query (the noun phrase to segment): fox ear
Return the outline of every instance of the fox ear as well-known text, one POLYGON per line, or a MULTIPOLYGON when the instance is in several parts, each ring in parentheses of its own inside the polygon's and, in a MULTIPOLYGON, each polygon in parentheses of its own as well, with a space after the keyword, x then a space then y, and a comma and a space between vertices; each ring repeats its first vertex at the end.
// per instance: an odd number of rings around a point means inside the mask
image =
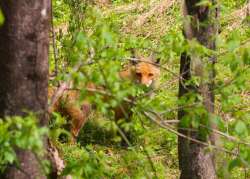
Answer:
POLYGON ((160 58, 156 58, 155 62, 156 64, 160 64, 160 58))

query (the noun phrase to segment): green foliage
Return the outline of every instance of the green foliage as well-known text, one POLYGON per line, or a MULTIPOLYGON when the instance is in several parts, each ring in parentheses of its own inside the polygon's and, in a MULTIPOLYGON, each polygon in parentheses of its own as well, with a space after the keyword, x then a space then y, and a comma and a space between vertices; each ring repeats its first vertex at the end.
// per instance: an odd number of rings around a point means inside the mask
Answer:
POLYGON ((60 139, 60 141, 64 141, 65 142, 70 141, 71 137, 72 137, 69 131, 69 122, 64 118, 60 115, 60 113, 53 112, 50 120, 49 127, 50 128, 49 133, 49 137, 55 144, 57 140, 60 139))
POLYGON ((0 24, 1 26, 4 22, 4 16, 0 8, 0 24))
POLYGON ((64 154, 64 158, 67 164, 66 168, 63 171, 62 175, 66 175, 70 174, 73 178, 94 178, 92 179, 106 177, 110 176, 110 173, 108 172, 107 165, 104 165, 105 160, 107 160, 107 158, 102 151, 96 151, 93 146, 88 146, 84 148, 73 145, 72 146, 64 145, 61 144, 60 149, 62 149, 64 154))
MULTIPOLYGON (((19 164, 16 154, 15 150, 17 149, 28 150, 34 153, 39 158, 43 156, 44 152, 43 140, 43 136, 48 132, 47 128, 43 127, 41 128, 37 126, 37 121, 36 117, 32 114, 25 117, 9 117, 0 120, 0 146, 1 144, 0 153, 0 172, 3 172, 8 164, 14 164, 18 166, 19 164)), ((48 164, 45 160, 42 164, 45 170, 47 170, 48 164)))

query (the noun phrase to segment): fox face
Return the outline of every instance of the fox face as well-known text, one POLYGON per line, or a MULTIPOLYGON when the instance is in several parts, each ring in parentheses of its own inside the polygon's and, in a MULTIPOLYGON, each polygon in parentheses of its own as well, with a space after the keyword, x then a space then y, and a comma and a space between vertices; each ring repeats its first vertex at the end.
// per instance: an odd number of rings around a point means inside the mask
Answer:
POLYGON ((160 73, 160 70, 158 66, 155 65, 158 65, 151 60, 145 59, 144 60, 144 61, 138 63, 135 67, 135 75, 136 81, 137 83, 142 84, 148 87, 152 86, 155 80, 159 77, 160 73))
POLYGON ((127 69, 120 72, 120 76, 122 79, 126 79, 134 81, 136 83, 144 85, 148 87, 150 87, 154 86, 154 83, 158 78, 160 74, 160 69, 158 65, 159 62, 157 62, 150 58, 139 58, 138 62, 129 66, 127 69))

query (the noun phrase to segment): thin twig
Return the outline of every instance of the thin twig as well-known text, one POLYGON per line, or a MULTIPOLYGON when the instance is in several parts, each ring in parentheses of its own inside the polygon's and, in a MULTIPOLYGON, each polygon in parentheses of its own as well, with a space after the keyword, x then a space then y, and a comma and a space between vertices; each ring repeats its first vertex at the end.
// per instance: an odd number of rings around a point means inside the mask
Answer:
MULTIPOLYGON (((220 135, 231 141, 236 143, 245 145, 250 147, 250 143, 248 143, 237 138, 229 135, 220 131, 216 129, 214 129, 205 125, 201 124, 199 124, 199 126, 207 129, 220 135)), ((162 120, 164 121, 160 121, 164 124, 177 124, 181 122, 178 120, 162 120)), ((180 129, 186 130, 190 130, 190 128, 182 128, 180 129)))
MULTIPOLYGON (((172 128, 172 126, 166 123, 165 124, 159 121, 153 117, 147 112, 143 111, 143 114, 152 121, 161 127, 168 130, 173 133, 180 137, 187 139, 198 144, 205 145, 203 146, 211 147, 218 150, 228 153, 232 155, 237 155, 237 153, 233 152, 221 147, 211 144, 198 140, 186 135, 179 132, 172 128)), ((161 117, 162 116, 160 116, 155 112, 151 111, 149 112, 156 116, 156 118, 161 119, 163 121, 161 117)))

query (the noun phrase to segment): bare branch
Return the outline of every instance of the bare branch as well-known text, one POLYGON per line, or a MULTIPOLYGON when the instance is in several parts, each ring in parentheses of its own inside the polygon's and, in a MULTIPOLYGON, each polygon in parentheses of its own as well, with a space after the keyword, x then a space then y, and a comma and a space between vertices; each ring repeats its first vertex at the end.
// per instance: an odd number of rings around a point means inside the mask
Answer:
POLYGON ((157 113, 150 111, 150 113, 145 111, 142 113, 152 121, 161 127, 168 130, 173 133, 176 134, 176 135, 189 140, 198 144, 199 144, 216 149, 230 154, 233 155, 238 155, 237 153, 233 152, 221 147, 208 143, 198 140, 183 134, 179 132, 172 128, 172 126, 166 123, 165 124, 161 122, 162 120, 161 115, 160 117, 157 113), (154 117, 149 114, 152 113, 152 114, 157 117, 154 117), (156 120, 158 119, 161 119, 161 121, 156 120))

